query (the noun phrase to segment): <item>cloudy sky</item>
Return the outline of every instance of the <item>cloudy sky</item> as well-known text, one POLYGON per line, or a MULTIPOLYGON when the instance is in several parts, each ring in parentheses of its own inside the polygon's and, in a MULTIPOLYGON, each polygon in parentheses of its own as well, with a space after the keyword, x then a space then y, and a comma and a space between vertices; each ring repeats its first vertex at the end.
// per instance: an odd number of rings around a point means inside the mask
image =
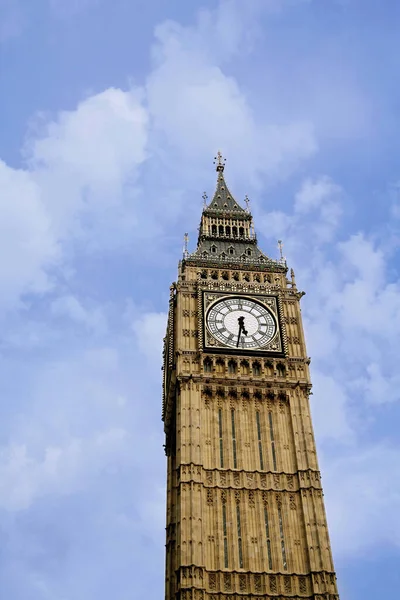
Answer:
POLYGON ((294 267, 299 288, 308 292, 302 301, 314 386, 312 405, 334 556, 343 600, 375 600, 399 590, 400 530, 400 394, 400 288, 398 246, 400 231, 400 4, 394 0, 78 0, 0 0, 0 412, 0 597, 15 600, 105 600, 160 599, 164 583, 164 459, 160 390, 161 348, 170 284, 176 277, 184 231, 190 231, 190 249, 194 249, 204 190, 211 196, 216 182, 212 159, 219 148, 227 158, 226 179, 238 201, 249 195, 261 247, 274 259, 278 256, 276 240, 281 238, 289 265, 294 267))

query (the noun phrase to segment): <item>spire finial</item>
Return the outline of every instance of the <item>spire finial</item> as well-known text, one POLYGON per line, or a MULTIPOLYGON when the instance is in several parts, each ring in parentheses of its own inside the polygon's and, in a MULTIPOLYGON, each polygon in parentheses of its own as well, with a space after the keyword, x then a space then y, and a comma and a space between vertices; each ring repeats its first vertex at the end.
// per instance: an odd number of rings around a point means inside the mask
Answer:
POLYGON ((221 152, 219 150, 216 157, 214 157, 214 163, 216 166, 216 171, 219 172, 223 172, 224 170, 226 159, 224 158, 223 157, 221 152))
POLYGON ((280 262, 284 264, 286 263, 286 259, 283 255, 283 245, 282 240, 278 240, 278 244, 279 252, 281 256, 280 257, 280 262))
POLYGON ((183 258, 186 259, 189 255, 188 248, 188 244, 189 238, 188 233, 185 233, 184 236, 184 241, 183 254, 183 258))
POLYGON ((291 280, 292 288, 295 289, 296 289, 296 287, 295 274, 293 269, 292 267, 290 272, 291 276, 291 280))
POLYGON ((247 194, 246 193, 245 200, 244 199, 246 206, 246 211, 249 212, 249 207, 250 199, 249 199, 247 194))
POLYGON ((203 207, 206 208, 207 206, 207 201, 208 197, 205 191, 202 196, 203 200, 203 207))

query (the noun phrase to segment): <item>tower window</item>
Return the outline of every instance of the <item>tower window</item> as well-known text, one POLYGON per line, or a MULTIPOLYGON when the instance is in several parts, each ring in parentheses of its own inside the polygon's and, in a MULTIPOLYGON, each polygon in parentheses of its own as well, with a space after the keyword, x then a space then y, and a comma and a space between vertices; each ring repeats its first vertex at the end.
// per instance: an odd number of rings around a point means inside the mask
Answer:
POLYGON ((216 361, 216 369, 218 373, 222 373, 224 370, 224 368, 225 364, 223 359, 219 358, 216 361))
POLYGON ((236 374, 237 370, 237 365, 235 361, 234 360, 230 360, 228 364, 228 373, 231 374, 236 374))
POLYGON ((233 247, 229 247, 228 249, 228 253, 231 255, 235 254, 234 253, 234 249, 233 247))
POLYGON ((225 232, 226 230, 226 235, 229 236, 231 235, 231 230, 230 226, 226 226, 225 232))
POLYGON ((252 252, 250 248, 249 247, 246 251, 247 255, 250 256, 251 256, 252 252))
POLYGON ((212 253, 216 253, 217 252, 217 248, 214 244, 212 247, 211 245, 211 251, 212 253))
POLYGON ((268 511, 266 507, 264 507, 264 517, 265 523, 266 537, 267 547, 268 563, 268 567, 271 571, 272 569, 272 563, 271 544, 269 527, 268 512, 268 511))
POLYGON ((239 237, 243 237, 244 235, 244 229, 245 228, 241 227, 239 229, 239 237))
POLYGON ((201 278, 203 279, 207 279, 207 271, 205 270, 204 269, 201 273, 201 278))
POLYGON ((280 531, 281 545, 282 556, 283 566, 284 570, 287 570, 287 564, 286 553, 284 537, 283 527, 282 514, 281 509, 279 506, 278 509, 279 527, 280 531))
POLYGON ((216 225, 212 225, 212 235, 217 235, 217 227, 216 225))
POLYGON ((254 362, 253 365, 253 375, 256 376, 260 376, 261 374, 261 367, 260 363, 256 362, 254 362))
POLYGON ((255 282, 259 282, 260 284, 261 279, 259 274, 255 274, 253 278, 253 279, 255 282))
POLYGON ((273 363, 270 361, 266 361, 265 366, 267 373, 268 376, 272 376, 273 374, 273 363))
POLYGON ((244 375, 248 375, 249 373, 249 364, 247 360, 243 360, 241 363, 241 374, 244 375))
POLYGON ((256 413, 257 432, 258 438, 259 458, 260 460, 260 470, 264 470, 263 452, 262 449, 261 429, 260 414, 258 410, 256 413))
POLYGON ((212 362, 210 358, 206 358, 204 361, 203 365, 204 367, 204 372, 208 372, 208 373, 212 372, 212 362))
POLYGON ((212 271, 211 274, 211 279, 216 280, 218 279, 218 272, 216 271, 212 271))
POLYGON ((224 235, 224 228, 221 224, 219 227, 219 235, 222 236, 224 235))
POLYGON ((228 550, 227 529, 226 507, 224 503, 222 507, 223 523, 223 529, 224 551, 224 567, 228 569, 228 550))
POLYGON ((240 507, 237 503, 236 508, 237 525, 238 543, 239 565, 239 568, 243 568, 243 558, 242 543, 241 528, 240 507))
POLYGON ((225 271, 225 272, 222 273, 222 279, 225 280, 229 280, 229 273, 225 271))
POLYGON ((239 281, 239 273, 235 272, 233 274, 233 278, 235 281, 239 281))
POLYGON ((233 408, 231 411, 231 419, 232 435, 232 439, 233 459, 233 468, 236 469, 237 467, 237 463, 236 442, 236 438, 235 417, 235 412, 233 408))
POLYGON ((237 227, 235 226, 233 227, 232 228, 232 233, 234 237, 237 237, 238 233, 237 232, 237 227))
POLYGON ((284 377, 286 373, 286 371, 285 367, 282 363, 278 363, 277 368, 278 376, 280 377, 284 377))
POLYGON ((276 471, 277 469, 276 453, 275 448, 275 444, 273 426, 272 417, 272 413, 270 410, 268 414, 269 423, 270 435, 271 443, 271 447, 273 462, 273 470, 276 471))
POLYGON ((219 436, 220 456, 220 468, 224 468, 223 444, 223 430, 222 413, 222 409, 219 409, 218 413, 219 425, 219 436))

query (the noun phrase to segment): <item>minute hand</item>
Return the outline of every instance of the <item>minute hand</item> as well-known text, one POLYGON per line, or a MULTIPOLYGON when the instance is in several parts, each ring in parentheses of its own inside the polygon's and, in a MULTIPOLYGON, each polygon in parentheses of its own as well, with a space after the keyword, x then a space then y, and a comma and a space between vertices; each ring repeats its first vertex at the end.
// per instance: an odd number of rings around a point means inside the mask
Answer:
POLYGON ((239 329, 237 341, 237 348, 239 345, 240 337, 243 327, 242 325, 239 325, 239 329))

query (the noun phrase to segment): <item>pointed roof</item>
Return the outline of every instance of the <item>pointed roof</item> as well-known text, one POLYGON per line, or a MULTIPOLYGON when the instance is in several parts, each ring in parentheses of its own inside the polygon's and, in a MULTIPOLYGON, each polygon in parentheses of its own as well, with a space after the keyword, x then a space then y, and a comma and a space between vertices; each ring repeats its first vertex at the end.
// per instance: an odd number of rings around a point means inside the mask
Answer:
MULTIPOLYGON (((252 216, 248 206, 249 201, 246 195, 246 209, 242 208, 235 200, 227 187, 224 177, 225 160, 219 151, 215 160, 217 175, 217 185, 215 193, 211 202, 204 205, 199 231, 197 247, 195 251, 189 254, 185 245, 184 256, 185 261, 212 266, 231 265, 241 268, 246 264, 246 268, 269 269, 284 271, 288 270, 283 260, 277 261, 271 259, 260 250, 257 244, 257 238, 255 234, 252 216)), ((206 203, 207 196, 205 192, 203 198, 206 203)))
POLYGON ((216 157, 215 156, 214 164, 216 164, 217 178, 217 186, 212 200, 203 212, 237 212, 247 214, 247 211, 240 206, 233 197, 226 184, 224 177, 225 160, 219 151, 216 157))

